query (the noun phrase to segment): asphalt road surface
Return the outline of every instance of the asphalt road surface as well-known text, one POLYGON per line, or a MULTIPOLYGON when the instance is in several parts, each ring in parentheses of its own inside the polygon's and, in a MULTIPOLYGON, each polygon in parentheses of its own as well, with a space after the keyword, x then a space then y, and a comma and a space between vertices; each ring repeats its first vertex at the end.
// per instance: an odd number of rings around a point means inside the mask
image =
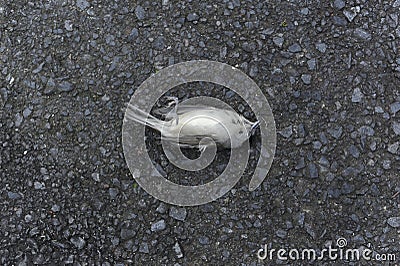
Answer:
MULTIPOLYGON (((241 0, 207 1, 132 1, 120 0, 102 1, 72 0, 25 1, 0 1, 0 265, 267 265, 308 263, 322 265, 394 265, 400 261, 400 19, 400 1, 342 1, 247 1, 241 0), (122 146, 123 108, 139 85, 154 73, 172 64, 199 59, 223 62, 241 69, 258 84, 271 105, 278 133, 275 159, 265 181, 253 193, 248 190, 248 173, 228 194, 213 202, 195 207, 178 207, 161 202, 145 192, 134 180, 125 162, 122 146), (320 261, 289 259, 289 249, 312 249, 321 254, 322 249, 341 247, 360 251, 370 250, 370 261, 332 259, 326 254, 320 261), (275 252, 271 258, 258 259, 257 252, 266 248, 287 250, 281 257, 275 252)), ((148 147, 160 171, 175 173, 173 181, 185 184, 206 182, 223 169, 227 151, 222 151, 214 164, 207 170, 190 178, 181 174, 156 150, 156 133, 148 131, 148 147)), ((250 112, 230 91, 207 83, 192 83, 191 90, 180 87, 174 91, 180 99, 198 94, 217 95, 241 113, 250 112)))

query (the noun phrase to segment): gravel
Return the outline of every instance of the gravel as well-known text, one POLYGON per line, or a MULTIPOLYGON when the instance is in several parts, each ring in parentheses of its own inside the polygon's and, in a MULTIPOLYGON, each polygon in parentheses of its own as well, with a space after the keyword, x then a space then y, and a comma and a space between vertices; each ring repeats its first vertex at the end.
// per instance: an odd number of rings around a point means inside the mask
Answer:
POLYGON ((338 26, 347 26, 347 22, 346 19, 340 16, 333 16, 333 23, 338 26))
POLYGON ((333 125, 333 126, 327 129, 327 131, 330 135, 336 139, 339 139, 342 135, 343 131, 343 127, 339 125, 333 125))
POLYGON ((361 102, 364 96, 360 89, 360 87, 359 89, 358 87, 354 89, 352 96, 352 102, 357 103, 361 102))
POLYGON ((161 231, 165 229, 166 227, 166 225, 165 220, 161 220, 156 222, 151 225, 151 231, 154 232, 161 231))
POLYGON ((21 198, 21 195, 19 193, 8 191, 7 194, 8 198, 12 200, 15 200, 21 198))
POLYGON ((325 53, 327 49, 327 45, 324 43, 317 43, 316 45, 316 49, 322 53, 325 53))
POLYGON ((208 245, 210 244, 210 240, 209 237, 204 236, 200 236, 198 240, 201 245, 208 245))
POLYGON ((310 178, 315 179, 313 178, 318 178, 319 176, 318 170, 316 165, 314 163, 310 163, 308 169, 309 167, 309 174, 310 178))
POLYGON ((191 13, 187 15, 187 21, 191 22, 196 21, 199 19, 199 15, 198 15, 195 13, 191 13))
POLYGON ((161 50, 164 49, 165 45, 165 38, 162 36, 158 36, 160 37, 157 37, 153 43, 153 48, 157 50, 161 50))
POLYGON ((145 15, 145 11, 143 7, 139 5, 137 6, 136 7, 134 12, 136 16, 139 19, 137 20, 142 20, 144 19, 146 14, 145 15))
MULTIPOLYGON (((0 204, 0 265, 236 265, 299 264, 293 261, 258 261, 257 251, 265 245, 273 249, 310 248, 320 250, 343 236, 350 248, 372 247, 374 254, 393 253, 400 257, 398 240, 400 195, 400 119, 400 67, 399 44, 400 33, 399 0, 387 1, 225 1, 109 1, 101 3, 83 0, 68 1, 7 1, 0 5, 0 17, 5 18, 0 25, 0 183, 2 200, 0 204), (272 107, 277 130, 277 150, 271 169, 261 186, 251 193, 248 189, 250 174, 255 168, 260 137, 257 133, 251 138, 252 150, 245 174, 230 192, 210 204, 193 207, 171 206, 152 197, 133 179, 124 159, 121 141, 121 131, 125 104, 143 81, 169 65, 196 59, 224 62, 245 72, 258 84, 272 107)), ((149 130, 147 141, 150 156, 158 169, 173 181, 185 185, 203 184, 214 179, 225 168, 230 152, 218 151, 215 163, 198 172, 181 171, 169 162, 160 150, 156 134, 149 130)), ((251 111, 233 91, 203 82, 178 86, 172 93, 183 99, 199 95, 212 96, 227 102, 237 111, 251 118, 251 111)))
POLYGON ((400 135, 400 123, 393 121, 392 127, 394 132, 396 135, 400 135))
POLYGON ((290 45, 288 49, 291 53, 297 53, 302 51, 302 50, 301 46, 297 43, 293 43, 295 44, 290 45))
POLYGON ((278 46, 280 48, 282 47, 284 42, 284 38, 280 37, 274 37, 273 40, 274 44, 278 46))
POLYGON ((345 6, 345 1, 341 0, 335 0, 334 3, 334 7, 339 10, 343 9, 345 6))
POLYGON ((353 7, 349 10, 344 10, 343 13, 345 17, 346 17, 349 22, 352 22, 360 11, 360 7, 358 6, 354 6, 356 7, 353 7))
POLYGON ((139 252, 148 254, 150 252, 148 243, 147 242, 143 242, 140 244, 139 251, 139 252))
POLYGON ((169 214, 169 216, 175 219, 180 221, 184 221, 186 217, 187 213, 187 212, 185 208, 181 208, 171 207, 169 214))
POLYGON ((137 28, 133 28, 130 33, 129 38, 130 41, 132 41, 136 39, 137 37, 138 39, 139 34, 139 30, 137 28))
POLYGON ((61 92, 68 92, 72 90, 73 90, 73 86, 70 82, 66 81, 64 81, 60 83, 58 87, 61 92))
POLYGON ((315 58, 313 58, 307 61, 308 69, 311 70, 316 70, 317 62, 315 58))
POLYGON ((285 128, 281 131, 278 133, 280 134, 284 137, 286 138, 290 138, 292 136, 293 132, 293 128, 291 125, 285 128))
POLYGON ((388 145, 388 151, 393 154, 396 154, 399 149, 400 143, 398 142, 388 145))
POLYGON ((367 40, 367 41, 371 40, 372 36, 369 32, 361 28, 357 28, 354 30, 354 34, 355 36, 361 38, 359 39, 367 40))
POLYGON ((395 228, 400 227, 400 217, 390 217, 387 221, 387 222, 390 226, 395 228))
POLYGON ((72 237, 70 240, 73 245, 77 248, 80 249, 84 248, 85 244, 86 243, 84 239, 80 237, 72 237))
POLYGON ((184 256, 182 252, 181 248, 178 242, 177 241, 173 247, 173 249, 176 254, 177 258, 182 258, 184 256))
POLYGON ((309 74, 302 74, 301 76, 301 80, 302 80, 304 84, 308 85, 311 84, 311 75, 309 74))
POLYGON ((282 229, 278 229, 276 232, 276 236, 283 239, 287 237, 287 231, 282 229))
MULTIPOLYGON (((392 103, 390 106, 391 113, 394 115, 396 115, 397 112, 400 111, 400 102, 394 102, 396 103, 392 103)), ((25 115, 24 116, 25 118, 25 115)))
POLYGON ((83 10, 89 7, 90 6, 89 2, 88 2, 85 0, 78 0, 76 1, 76 5, 79 9, 83 10))

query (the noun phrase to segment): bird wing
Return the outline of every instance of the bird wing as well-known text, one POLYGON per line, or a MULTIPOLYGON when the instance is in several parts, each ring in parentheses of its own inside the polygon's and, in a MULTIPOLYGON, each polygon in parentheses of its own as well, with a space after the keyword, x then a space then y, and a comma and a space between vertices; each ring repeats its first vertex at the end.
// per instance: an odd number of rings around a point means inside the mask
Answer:
POLYGON ((226 110, 224 109, 219 109, 214 107, 202 105, 190 105, 180 104, 177 109, 177 111, 178 115, 193 111, 202 111, 207 110, 205 111, 216 110, 226 110))
POLYGON ((162 139, 168 141, 172 143, 177 144, 179 143, 180 146, 187 147, 198 147, 199 142, 203 139, 206 138, 210 138, 214 140, 216 140, 216 136, 212 134, 202 135, 198 134, 200 135, 181 136, 179 138, 177 143, 177 137, 164 136, 163 134, 162 139))

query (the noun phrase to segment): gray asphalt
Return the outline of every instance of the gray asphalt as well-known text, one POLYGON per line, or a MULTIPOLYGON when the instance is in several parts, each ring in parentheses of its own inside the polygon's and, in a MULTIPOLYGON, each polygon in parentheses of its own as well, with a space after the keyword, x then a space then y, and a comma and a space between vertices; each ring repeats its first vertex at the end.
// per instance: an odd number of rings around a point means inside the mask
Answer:
MULTIPOLYGON (((0 2, 0 235, 0 265, 58 264, 87 265, 261 265, 283 264, 301 265, 304 261, 257 258, 257 251, 266 245, 271 249, 314 249, 319 251, 343 238, 347 241, 346 247, 360 250, 371 249, 374 256, 394 254, 400 263, 400 147, 400 1, 341 1, 199 1, 85 1, 18 1, 0 2), (214 202, 202 206, 180 208, 158 201, 139 187, 130 173, 123 155, 121 136, 124 105, 141 83, 158 70, 173 64, 198 59, 214 60, 238 67, 255 81, 268 99, 274 113, 278 134, 276 155, 271 169, 262 185, 252 193, 248 191, 249 173, 229 193, 214 202)), ((156 150, 155 132, 149 132, 148 147, 161 172, 174 173, 173 181, 188 184, 208 181, 222 170, 229 152, 222 151, 213 166, 187 180, 156 150)), ((209 84, 193 83, 188 91, 182 87, 175 90, 180 99, 207 93, 221 98, 243 113, 250 111, 228 91, 209 84)), ((347 261, 325 259, 311 264, 342 265, 347 261)), ((363 261, 362 265, 377 265, 378 261, 363 261)), ((396 265, 387 255, 385 265, 396 265)), ((253 155, 249 168, 254 167, 257 156, 253 155)), ((351 261, 349 265, 360 265, 360 261, 351 261)), ((257 135, 251 144, 257 146, 257 135)))

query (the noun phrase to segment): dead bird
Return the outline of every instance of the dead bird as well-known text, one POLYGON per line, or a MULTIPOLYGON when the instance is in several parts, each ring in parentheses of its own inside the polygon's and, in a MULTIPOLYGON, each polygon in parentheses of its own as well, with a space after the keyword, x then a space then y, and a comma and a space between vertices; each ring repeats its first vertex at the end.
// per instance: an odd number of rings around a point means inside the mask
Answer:
POLYGON ((236 112, 231 110, 201 105, 179 104, 178 98, 172 97, 167 97, 172 100, 167 107, 156 110, 156 113, 163 114, 166 120, 161 120, 130 104, 127 105, 126 118, 150 127, 160 132, 163 139, 167 140, 186 148, 198 148, 202 151, 209 145, 204 141, 200 146, 200 140, 210 138, 219 146, 225 148, 238 148, 247 140, 258 126, 260 121, 252 122, 236 112))

